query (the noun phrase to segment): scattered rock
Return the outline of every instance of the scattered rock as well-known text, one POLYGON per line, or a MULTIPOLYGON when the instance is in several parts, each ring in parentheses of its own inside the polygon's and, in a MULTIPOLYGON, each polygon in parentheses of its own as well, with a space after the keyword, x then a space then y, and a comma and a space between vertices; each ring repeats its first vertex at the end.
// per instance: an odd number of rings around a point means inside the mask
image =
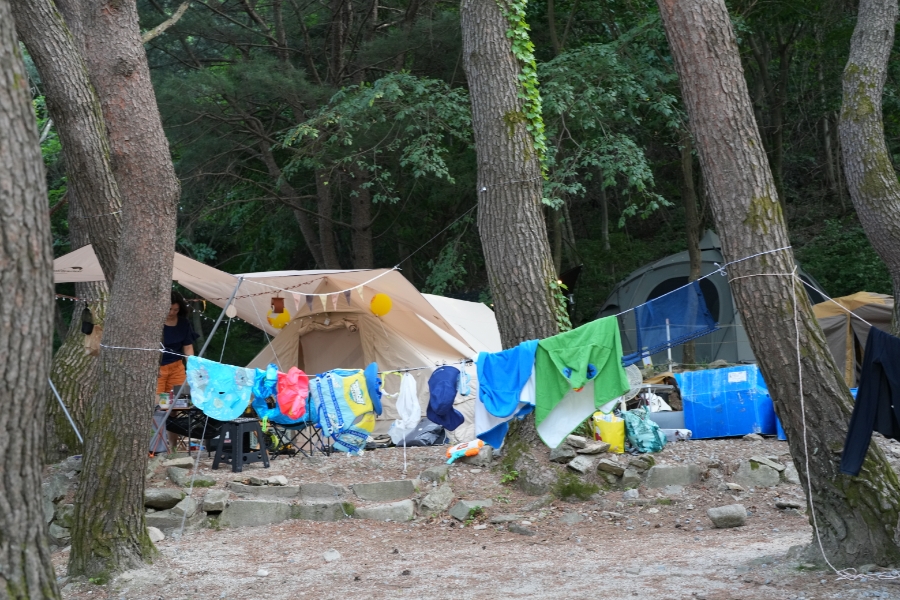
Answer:
POLYGON ((576 452, 573 447, 565 443, 564 443, 550 450, 549 460, 553 462, 562 463, 567 463, 576 456, 576 452))
POLYGON ((752 433, 744 436, 742 439, 746 441, 763 441, 764 439, 762 436, 754 433, 752 433))
POLYGON ((166 471, 168 477, 177 487, 184 487, 190 484, 190 471, 186 469, 178 467, 168 467, 166 471))
POLYGON ((737 471, 733 477, 735 482, 747 488, 754 487, 769 487, 777 485, 780 481, 780 476, 778 471, 768 466, 753 460, 745 460, 740 463, 737 471))
POLYGON ((718 507, 714 507, 707 510, 707 515, 713 523, 716 528, 728 528, 741 526, 745 523, 747 514, 746 509, 742 504, 734 504, 718 507))
POLYGON ((545 495, 530 503, 521 509, 526 512, 530 512, 542 508, 551 504, 555 498, 552 494, 545 494, 545 495))
POLYGON ((153 543, 157 543, 165 539, 165 535, 163 534, 161 530, 155 527, 147 527, 148 536, 153 543))
POLYGON ((646 471, 655 465, 655 461, 649 456, 644 457, 637 457, 633 458, 629 461, 628 466, 640 472, 646 471))
POLYGON ((255 476, 249 476, 246 481, 249 485, 254 486, 263 486, 268 485, 268 478, 259 477, 255 476))
POLYGON ((61 504, 56 507, 54 519, 56 523, 65 528, 71 528, 74 523, 74 504, 61 504))
POLYGON ((779 472, 779 473, 785 470, 785 465, 778 462, 767 457, 753 456, 750 460, 767 466, 779 472))
POLYGON ((523 518, 522 515, 514 514, 502 514, 490 517, 489 522, 492 524, 498 524, 509 523, 519 521, 523 518))
POLYGON ((366 501, 383 502, 389 502, 408 498, 416 493, 416 486, 414 480, 396 480, 352 485, 351 488, 356 496, 361 499, 366 501))
POLYGON ((577 524, 585 520, 581 514, 574 512, 567 512, 560 517, 560 521, 565 524, 572 525, 577 524))
POLYGON ((601 459, 598 463, 597 467, 598 471, 602 471, 613 475, 619 477, 623 475, 625 471, 625 467, 610 459, 601 459))
POLYGON ((438 513, 442 513, 449 507, 452 502, 454 497, 450 484, 444 483, 427 494, 421 501, 420 506, 420 510, 423 514, 438 513))
POLYGON ((266 570, 261 568, 256 572, 256 576, 262 578, 267 577, 270 573, 266 570))
POLYGON ((323 554, 323 559, 328 563, 333 562, 342 558, 341 554, 337 550, 333 549, 330 549, 323 554))
POLYGON ((204 497, 201 509, 207 513, 212 512, 222 512, 225 508, 230 494, 224 490, 209 490, 204 497))
POLYGON ((800 503, 792 501, 780 500, 775 502, 775 507, 779 509, 793 509, 798 510, 802 507, 800 503))
POLYGON ((446 480, 449 475, 450 465, 442 464, 428 468, 419 475, 418 479, 428 482, 435 482, 440 483, 446 480))
POLYGON ((576 435, 569 435, 566 439, 566 443, 572 447, 576 449, 582 449, 586 447, 589 441, 585 437, 576 435))
POLYGON ((639 498, 639 493, 637 489, 629 489, 624 492, 623 496, 623 500, 634 500, 639 498))
POLYGON ((169 488, 149 488, 145 489, 144 500, 144 506, 160 510, 170 509, 179 503, 186 495, 183 491, 169 488))
POLYGON ((663 489, 663 493, 667 496, 678 496, 682 495, 684 490, 683 486, 679 485, 668 485, 663 489))
POLYGON ((460 459, 463 463, 475 466, 484 467, 490 467, 493 457, 493 448, 488 445, 484 445, 479 451, 477 455, 473 456, 466 456, 460 459))
POLYGON ((785 470, 780 473, 781 479, 787 483, 796 485, 800 485, 800 479, 799 474, 796 468, 793 464, 789 464, 785 466, 785 470))
POLYGON ((603 442, 590 442, 583 448, 576 450, 577 454, 592 455, 599 454, 607 452, 611 446, 607 443, 603 442))
POLYGON ((170 510, 177 516, 185 516, 189 518, 196 514, 199 508, 198 502, 194 499, 190 497, 186 497, 170 510))
POLYGON ((637 471, 631 468, 627 468, 622 475, 621 482, 622 487, 626 489, 638 487, 641 483, 641 476, 637 471))
POLYGON ((65 545, 69 540, 71 536, 70 529, 62 527, 55 523, 51 523, 49 526, 49 534, 55 541, 61 545, 65 545))
POLYGON ((493 501, 488 499, 484 500, 463 500, 458 502, 450 509, 449 514, 456 519, 460 521, 464 521, 469 518, 470 510, 478 508, 487 508, 493 506, 493 501))
POLYGON ((579 455, 565 465, 570 469, 582 474, 589 472, 594 465, 594 460, 586 455, 579 455))
POLYGON ((661 488, 670 485, 677 485, 686 486, 695 484, 700 481, 700 469, 698 465, 694 464, 688 464, 686 465, 656 465, 650 468, 648 472, 646 484, 648 488, 661 488))
POLYGON ((268 485, 273 486, 288 486, 288 481, 286 477, 282 475, 278 475, 270 477, 266 480, 268 485))
POLYGON ((535 532, 523 526, 513 523, 508 526, 508 532, 515 533, 520 535, 529 536, 533 536, 537 534, 535 532))

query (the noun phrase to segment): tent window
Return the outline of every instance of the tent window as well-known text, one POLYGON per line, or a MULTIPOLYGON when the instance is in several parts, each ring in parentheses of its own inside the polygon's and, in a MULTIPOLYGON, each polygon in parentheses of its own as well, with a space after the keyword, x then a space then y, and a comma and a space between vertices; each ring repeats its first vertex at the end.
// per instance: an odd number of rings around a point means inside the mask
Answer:
MULTIPOLYGON (((718 290, 715 285, 708 278, 700 281, 700 289, 708 309, 714 320, 720 321, 719 314, 720 306, 718 290)), ((688 283, 688 277, 682 276, 680 277, 672 277, 658 284, 649 294, 646 301, 652 300, 681 287, 688 283)))

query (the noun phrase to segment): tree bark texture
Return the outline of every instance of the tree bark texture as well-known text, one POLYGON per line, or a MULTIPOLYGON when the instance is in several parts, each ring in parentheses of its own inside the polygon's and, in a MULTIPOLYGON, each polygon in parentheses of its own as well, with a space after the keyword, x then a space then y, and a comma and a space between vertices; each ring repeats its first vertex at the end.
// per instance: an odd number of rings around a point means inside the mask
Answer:
MULTIPOLYGON (((795 266, 791 252, 782 251, 735 263, 726 270, 754 352, 788 436, 791 453, 803 483, 827 558, 837 567, 865 564, 897 564, 900 555, 897 526, 900 513, 900 484, 883 454, 872 444, 859 478, 841 475, 839 465, 851 408, 851 397, 831 357, 801 284, 796 278, 782 275, 794 273, 795 266), (800 380, 798 374, 797 328, 799 335, 806 431, 802 427, 800 380), (805 452, 804 433, 810 453, 805 452), (799 316, 794 326, 795 307, 799 316)), ((753 114, 731 22, 723 0, 658 0, 700 159, 709 200, 727 261, 734 261, 764 251, 789 246, 789 239, 772 177, 753 114)), ((809 552, 818 554, 818 545, 812 545, 809 552)))
POLYGON ((42 419, 44 413, 52 343, 52 319, 48 318, 53 308, 52 253, 45 178, 26 72, 19 49, 10 4, 5 0, 0 0, 0 290, 0 363, 4 366, 0 387, 5 409, 0 412, 0 598, 30 600, 34 598, 59 598, 42 507, 41 468, 42 419))
POLYGON ((333 215, 333 196, 330 190, 335 189, 336 182, 332 182, 329 173, 324 169, 319 169, 315 171, 317 198, 318 225, 319 239, 323 261, 322 269, 341 269, 340 261, 338 255, 333 223, 330 219, 333 215))
MULTIPOLYGON (((885 142, 882 112, 882 97, 898 14, 897 0, 861 0, 847 64, 843 74, 843 99, 839 128, 845 176, 852 201, 869 240, 891 274, 895 299, 900 298, 900 185, 885 142)), ((892 329, 894 335, 900 334, 900 304, 895 300, 892 329)))
POLYGON ((372 199, 370 189, 364 185, 369 181, 364 172, 359 168, 351 167, 350 174, 352 191, 350 200, 351 210, 353 265, 355 269, 369 269, 374 268, 374 249, 372 231, 372 199))
POLYGON ((559 331, 553 309, 555 305, 549 285, 555 278, 553 261, 541 208, 542 176, 533 138, 526 128, 522 101, 519 97, 520 64, 512 52, 510 39, 506 35, 508 24, 496 0, 462 0, 460 10, 463 44, 463 64, 469 84, 477 159, 478 224, 492 296, 503 346, 509 348, 523 341, 555 335, 559 331))
POLYGON ((13 0, 11 4, 20 38, 26 46, 39 72, 46 92, 48 111, 57 127, 66 162, 68 187, 78 198, 82 208, 78 217, 89 234, 95 252, 108 282, 114 281, 116 272, 117 248, 121 231, 121 200, 110 162, 110 150, 99 99, 90 81, 80 46, 68 29, 62 17, 50 0, 13 0))
POLYGON ((123 226, 116 277, 111 293, 98 368, 98 391, 86 412, 84 466, 76 498, 69 571, 70 575, 107 576, 141 564, 155 552, 146 531, 143 502, 148 437, 160 358, 159 352, 120 349, 125 348, 159 348, 163 322, 169 306, 179 190, 151 83, 149 69, 140 36, 136 0, 112 0, 93 2, 84 1, 85 53, 92 81, 101 100, 112 152, 112 164, 123 202, 123 226))

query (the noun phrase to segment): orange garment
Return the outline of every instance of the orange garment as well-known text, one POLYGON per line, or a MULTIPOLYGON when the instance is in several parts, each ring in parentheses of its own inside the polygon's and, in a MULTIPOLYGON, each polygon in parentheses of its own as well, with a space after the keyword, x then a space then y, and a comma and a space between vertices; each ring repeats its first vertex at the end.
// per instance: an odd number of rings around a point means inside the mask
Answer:
POLYGON ((159 371, 157 387, 157 393, 164 393, 172 391, 176 387, 182 385, 186 380, 186 371, 182 359, 172 363, 160 366, 159 371))

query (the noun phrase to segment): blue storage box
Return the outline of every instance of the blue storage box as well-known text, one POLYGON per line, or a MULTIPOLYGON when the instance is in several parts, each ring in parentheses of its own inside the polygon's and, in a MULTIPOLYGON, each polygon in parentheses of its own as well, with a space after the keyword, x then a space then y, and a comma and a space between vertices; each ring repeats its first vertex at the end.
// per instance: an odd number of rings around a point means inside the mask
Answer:
POLYGON ((754 433, 771 435, 776 433, 776 417, 772 401, 757 365, 743 365, 736 367, 678 373, 674 375, 682 394, 685 417, 685 427, 691 430, 695 439, 738 436, 754 433))

